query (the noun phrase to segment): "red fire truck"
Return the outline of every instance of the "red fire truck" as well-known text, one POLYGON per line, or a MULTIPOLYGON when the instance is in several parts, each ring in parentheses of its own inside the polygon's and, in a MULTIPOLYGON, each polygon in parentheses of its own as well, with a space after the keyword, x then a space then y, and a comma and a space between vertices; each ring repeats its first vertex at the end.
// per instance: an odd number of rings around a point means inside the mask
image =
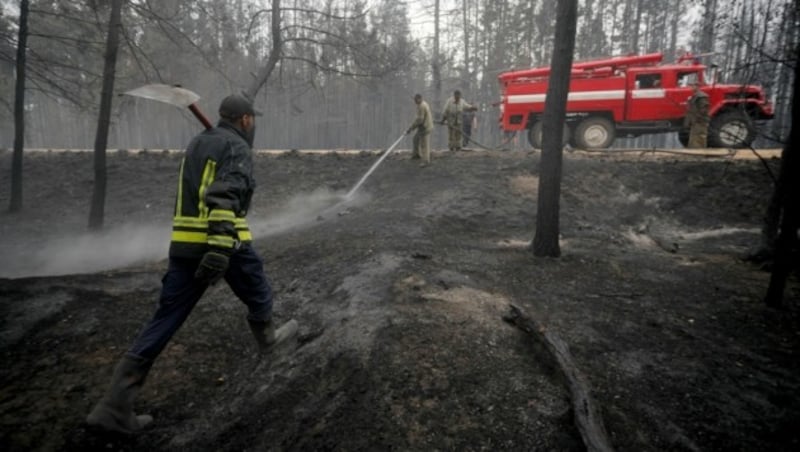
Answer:
MULTIPOLYGON (((715 74, 710 83, 706 83, 706 67, 693 55, 684 55, 676 64, 662 64, 662 53, 619 57, 573 63, 567 106, 567 121, 564 128, 564 141, 580 148, 608 148, 617 136, 634 137, 646 134, 677 132, 684 147, 688 140, 688 132, 682 128, 688 100, 692 93, 691 83, 698 82, 709 97, 711 121, 708 138, 709 147, 748 147, 756 137, 755 121, 773 118, 773 108, 760 86, 717 84, 715 74)), ((527 130, 529 142, 536 148, 541 148, 542 117, 550 70, 549 66, 503 73, 498 76, 501 87, 501 128, 506 132, 527 130)))

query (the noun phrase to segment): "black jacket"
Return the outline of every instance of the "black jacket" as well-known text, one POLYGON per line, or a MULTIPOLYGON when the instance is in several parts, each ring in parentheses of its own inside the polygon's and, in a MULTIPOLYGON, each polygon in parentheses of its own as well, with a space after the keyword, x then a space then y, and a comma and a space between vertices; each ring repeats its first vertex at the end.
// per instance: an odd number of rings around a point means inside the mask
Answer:
POLYGON ((216 127, 205 131, 195 137, 190 143, 181 164, 169 256, 199 258, 211 247, 232 251, 238 247, 239 243, 252 241, 252 236, 245 219, 256 183, 252 175, 252 152, 243 132, 223 119, 216 127))

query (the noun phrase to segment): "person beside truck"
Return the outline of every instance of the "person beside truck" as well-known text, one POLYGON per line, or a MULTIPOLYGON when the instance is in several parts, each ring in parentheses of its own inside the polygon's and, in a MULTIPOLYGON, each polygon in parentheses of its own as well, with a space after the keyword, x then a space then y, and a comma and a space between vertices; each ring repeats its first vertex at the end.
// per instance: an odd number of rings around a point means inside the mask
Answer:
POLYGON ((699 82, 693 81, 690 85, 694 92, 687 102, 687 110, 683 125, 689 130, 688 148, 707 148, 708 129, 710 121, 709 108, 710 107, 709 96, 701 90, 699 82))

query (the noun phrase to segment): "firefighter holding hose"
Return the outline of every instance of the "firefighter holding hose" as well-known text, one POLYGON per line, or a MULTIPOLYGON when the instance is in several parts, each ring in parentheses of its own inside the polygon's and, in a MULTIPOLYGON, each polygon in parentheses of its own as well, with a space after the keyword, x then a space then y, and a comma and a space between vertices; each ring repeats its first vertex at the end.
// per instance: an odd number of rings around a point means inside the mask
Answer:
POLYGON ((421 94, 415 94, 414 101, 417 107, 417 114, 414 121, 406 133, 409 134, 413 131, 416 131, 413 140, 413 144, 412 159, 422 159, 421 166, 425 166, 431 163, 430 150, 430 135, 433 129, 433 121, 428 103, 422 99, 421 94))

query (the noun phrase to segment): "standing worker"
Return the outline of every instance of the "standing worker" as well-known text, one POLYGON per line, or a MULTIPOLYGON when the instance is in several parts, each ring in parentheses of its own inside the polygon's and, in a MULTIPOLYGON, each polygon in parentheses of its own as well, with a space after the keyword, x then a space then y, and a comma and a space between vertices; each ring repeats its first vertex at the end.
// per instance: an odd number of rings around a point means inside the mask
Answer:
POLYGON ((687 145, 688 148, 706 148, 707 144, 708 128, 710 120, 709 110, 710 106, 708 95, 701 90, 699 82, 695 81, 691 84, 693 92, 687 103, 687 112, 683 125, 689 129, 689 139, 687 145))
POLYGON ((462 130, 463 122, 462 116, 464 111, 475 111, 478 109, 471 105, 461 98, 461 91, 455 90, 452 97, 448 99, 444 107, 441 123, 448 125, 448 146, 450 151, 457 151, 461 149, 463 138, 462 130))
POLYGON ((181 164, 167 271, 162 280, 162 287, 156 311, 117 365, 107 392, 86 418, 89 425, 117 432, 132 433, 140 430, 152 421, 152 416, 133 414, 133 402, 155 360, 183 323, 208 287, 223 278, 235 294, 248 308, 247 320, 261 352, 266 352, 279 343, 295 336, 299 324, 293 319, 279 328, 275 327, 272 314, 273 298, 271 286, 264 272, 263 261, 251 245, 252 236, 245 219, 256 183, 253 178, 252 146, 255 132, 255 111, 249 100, 239 94, 225 97, 219 106, 219 125, 199 134, 189 144, 181 164))
POLYGON ((433 121, 428 103, 424 101, 420 94, 415 94, 414 101, 417 106, 417 114, 415 120, 406 132, 408 134, 415 130, 417 130, 413 138, 413 144, 412 159, 422 159, 420 166, 425 166, 431 163, 430 150, 430 135, 433 129, 433 121))
POLYGON ((467 147, 471 138, 473 127, 475 120, 475 110, 467 110, 462 113, 463 125, 463 147, 467 147))

